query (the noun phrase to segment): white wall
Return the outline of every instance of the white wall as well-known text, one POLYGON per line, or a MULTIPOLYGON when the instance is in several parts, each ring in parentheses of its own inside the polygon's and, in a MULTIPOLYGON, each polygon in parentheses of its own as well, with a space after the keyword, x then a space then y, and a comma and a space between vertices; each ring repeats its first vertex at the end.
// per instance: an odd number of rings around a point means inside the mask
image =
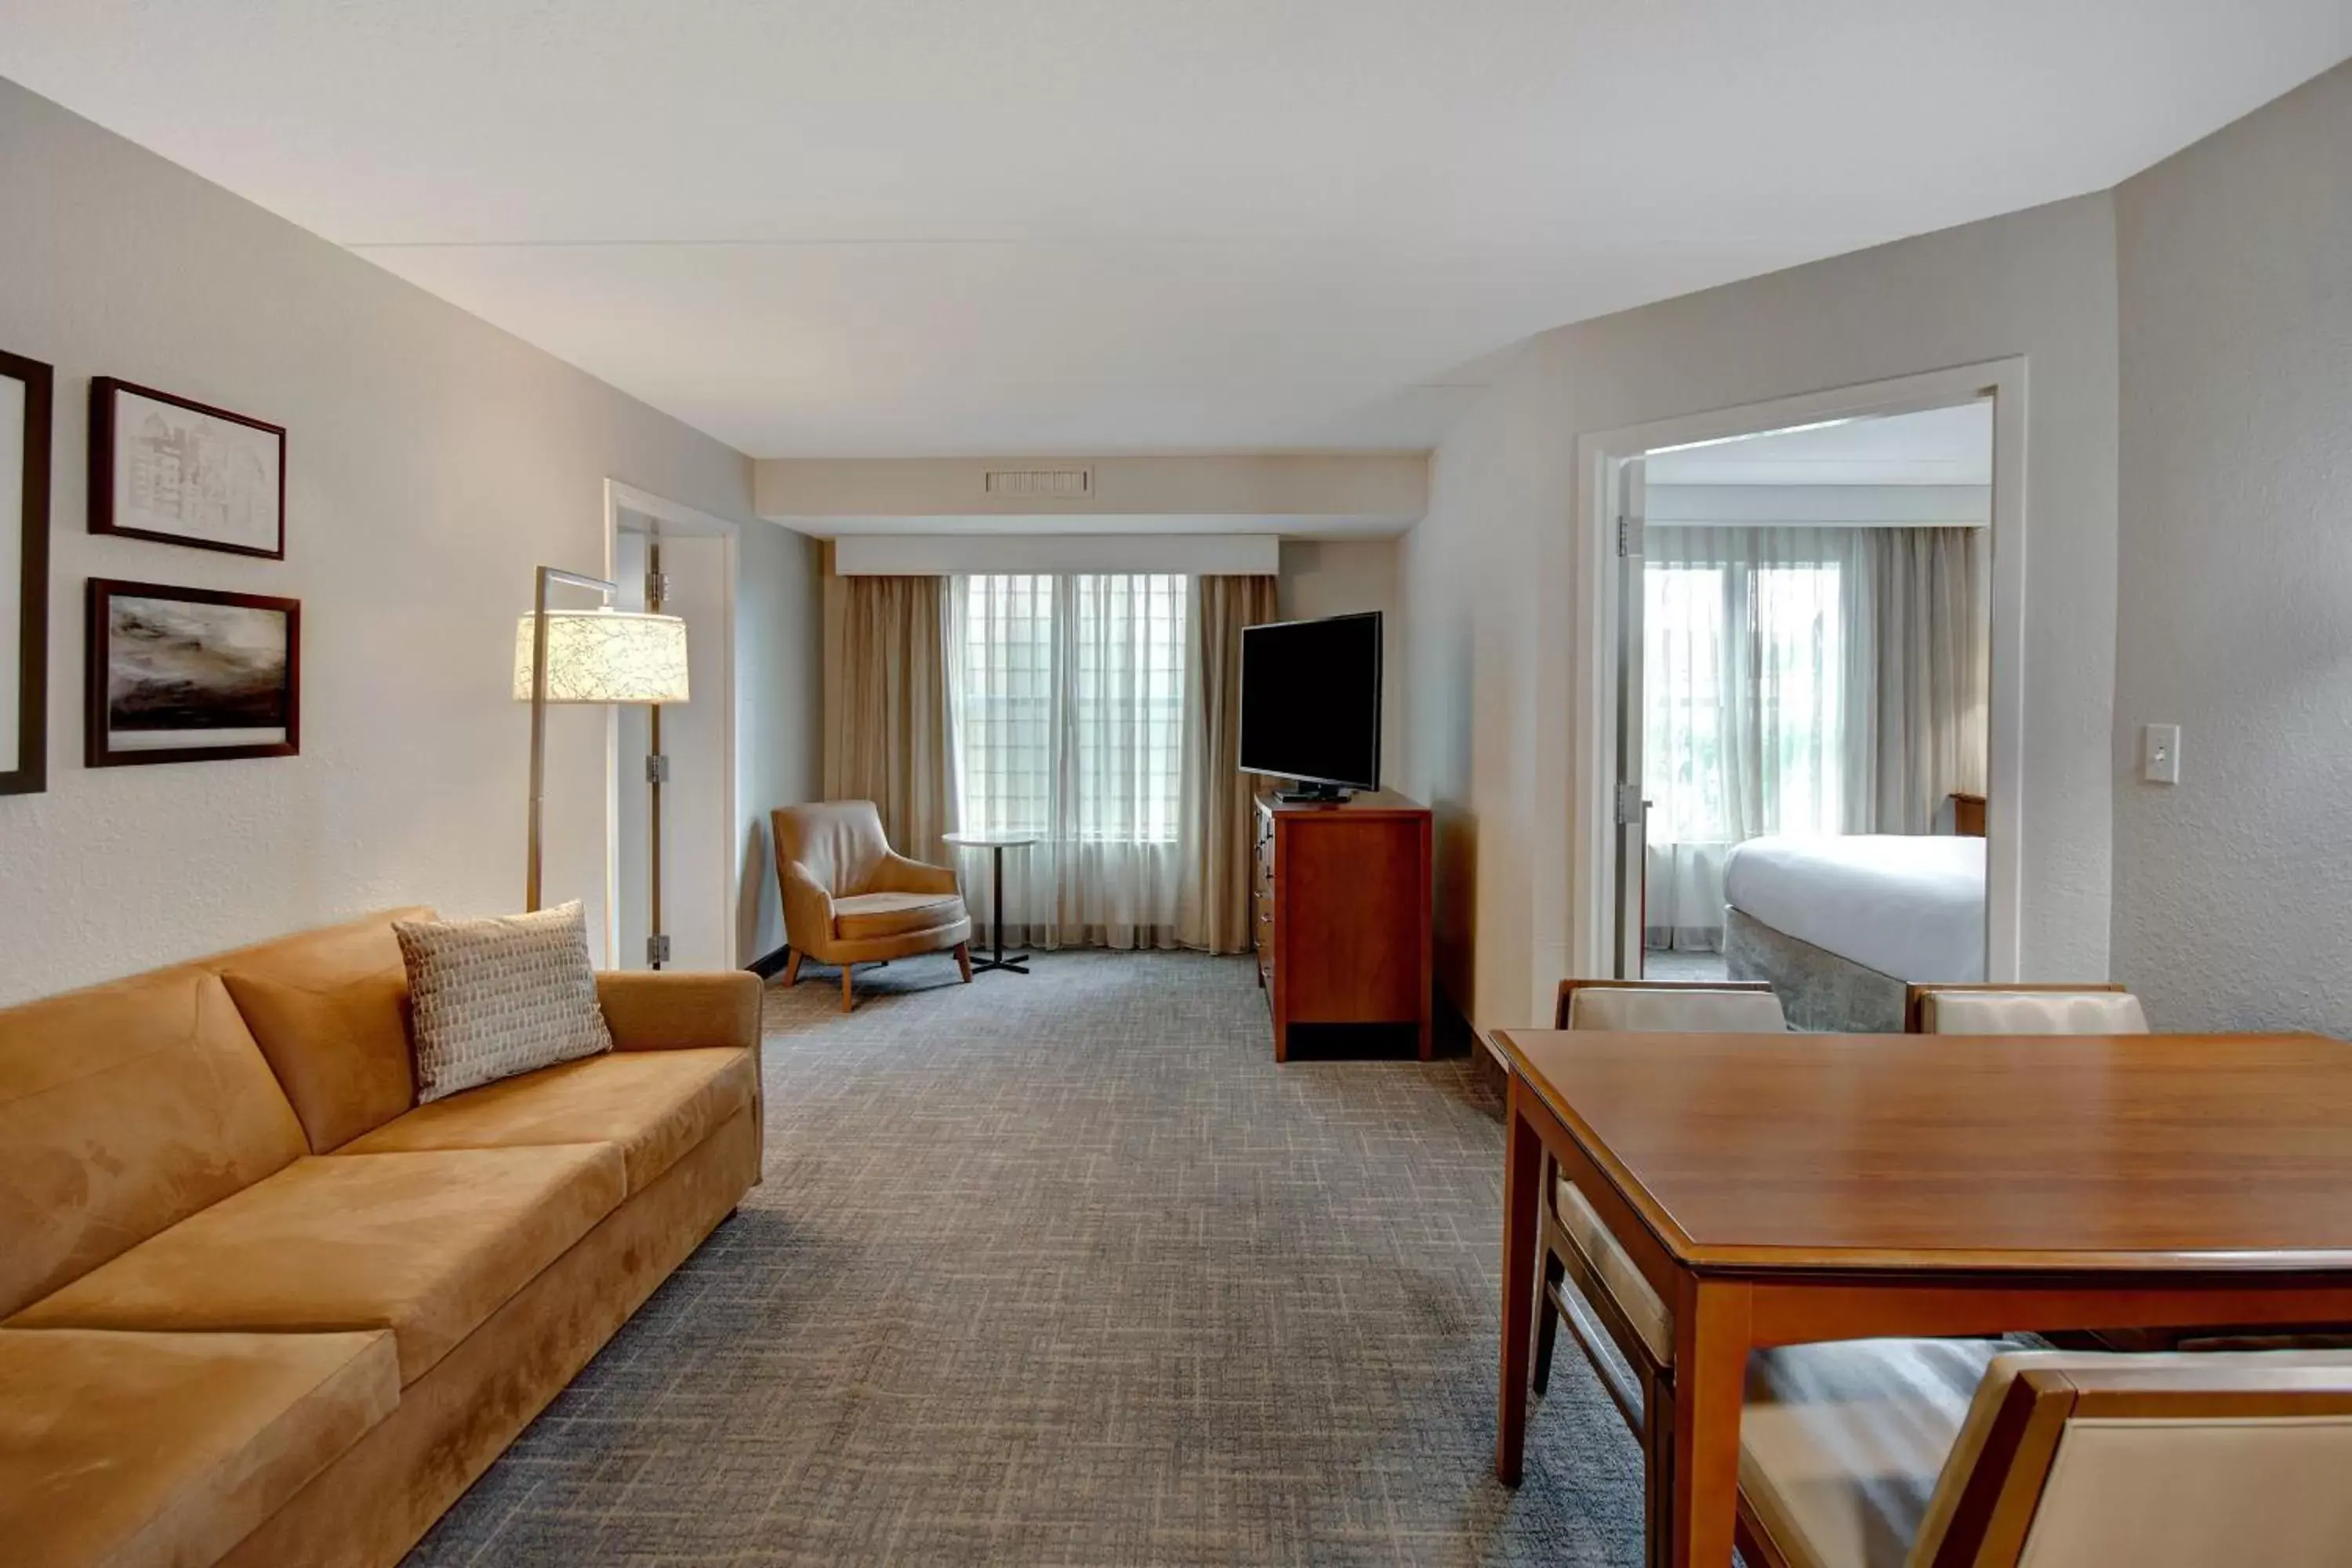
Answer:
POLYGON ((2115 733, 2116 975, 2144 994, 2158 1027, 2297 1026, 2352 1037, 2352 65, 2343 66, 2122 185, 2116 193, 2121 337, 2122 527, 2115 733), (2182 783, 2164 787, 2137 780, 2138 726, 2151 721, 2182 725, 2182 783))
POLYGON ((740 963, 783 947, 785 937, 769 837, 770 813, 777 807, 820 797, 823 672, 821 543, 774 523, 746 523, 738 541, 737 630, 739 735, 737 806, 742 859, 736 950, 740 963))
POLYGON ((1386 787, 1402 789, 1407 752, 1405 693, 1410 669, 1406 634, 1398 593, 1399 540, 1381 539, 1356 541, 1286 541, 1281 543, 1277 590, 1279 612, 1285 618, 1304 619, 1368 611, 1383 613, 1383 682, 1381 713, 1381 773, 1386 787))
MULTIPOLYGON (((469 914, 516 909, 522 896, 528 721, 509 693, 513 628, 540 562, 594 570, 604 556, 603 482, 608 476, 731 520, 751 518, 751 465, 740 455, 340 249, 30 94, 0 82, 0 345, 58 367, 52 510, 50 787, 46 795, 0 799, 0 1003, 397 902, 422 901, 469 914), (82 583, 92 574, 287 595, 305 604, 301 757, 89 771, 81 769, 82 583), (289 426, 289 559, 266 562, 86 533, 84 482, 88 378, 112 374, 289 426)), ((550 721, 548 895, 587 899, 592 933, 602 929, 604 718, 573 710, 550 721)), ((769 735, 746 735, 782 777, 806 766, 812 694, 769 735)), ((776 613, 814 611, 779 530, 776 613)))
POLYGON ((2116 510, 2116 320, 2113 202, 2102 194, 1933 234, 1558 330, 1524 343, 1434 455, 1429 517, 1404 539, 1402 595, 1410 636, 1412 735, 1402 786, 1436 806, 1440 841, 1439 968, 1446 990, 1482 1026, 1520 1025, 1547 1016, 1551 986, 1571 968, 1569 904, 1570 612, 1578 590, 1570 535, 1576 436, 2015 354, 2028 359, 2025 797, 2020 804, 2027 878, 2021 937, 2028 976, 2103 975, 2107 963, 2116 510))

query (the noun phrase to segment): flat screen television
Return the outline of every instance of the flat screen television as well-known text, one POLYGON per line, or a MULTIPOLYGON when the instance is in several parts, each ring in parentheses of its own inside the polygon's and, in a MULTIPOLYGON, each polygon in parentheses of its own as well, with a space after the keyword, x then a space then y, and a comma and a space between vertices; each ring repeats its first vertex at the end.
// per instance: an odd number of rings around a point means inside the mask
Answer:
POLYGON ((1346 791, 1380 789, 1382 616, 1374 612, 1247 627, 1242 636, 1240 770, 1296 780, 1310 787, 1285 794, 1286 798, 1337 798, 1346 791))

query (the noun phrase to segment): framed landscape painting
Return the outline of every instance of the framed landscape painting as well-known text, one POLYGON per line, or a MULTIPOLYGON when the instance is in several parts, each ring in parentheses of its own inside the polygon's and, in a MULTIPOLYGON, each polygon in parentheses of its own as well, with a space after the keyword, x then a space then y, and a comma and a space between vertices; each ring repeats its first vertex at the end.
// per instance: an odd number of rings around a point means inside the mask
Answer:
POLYGON ((105 376, 91 381, 89 531, 274 559, 284 558, 285 429, 262 421, 105 376))
POLYGON ((37 793, 46 788, 46 728, 49 503, 52 370, 47 364, 0 352, 0 795, 37 793))
POLYGON ((91 767, 297 755, 299 722, 299 603, 291 599, 93 578, 89 584, 86 762, 91 767))

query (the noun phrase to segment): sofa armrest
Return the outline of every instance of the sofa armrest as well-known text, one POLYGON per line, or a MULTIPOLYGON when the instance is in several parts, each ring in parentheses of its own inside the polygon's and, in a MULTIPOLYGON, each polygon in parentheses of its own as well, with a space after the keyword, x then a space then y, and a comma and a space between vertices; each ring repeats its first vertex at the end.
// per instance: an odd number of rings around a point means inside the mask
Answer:
POLYGON ((761 984, 757 975, 742 971, 695 972, 611 971, 596 974, 599 1001, 618 1051, 730 1047, 756 1050, 760 1038, 761 984))
POLYGON ((890 852, 877 868, 873 882, 877 889, 898 892, 938 894, 960 894, 961 887, 957 874, 951 868, 927 864, 890 852))

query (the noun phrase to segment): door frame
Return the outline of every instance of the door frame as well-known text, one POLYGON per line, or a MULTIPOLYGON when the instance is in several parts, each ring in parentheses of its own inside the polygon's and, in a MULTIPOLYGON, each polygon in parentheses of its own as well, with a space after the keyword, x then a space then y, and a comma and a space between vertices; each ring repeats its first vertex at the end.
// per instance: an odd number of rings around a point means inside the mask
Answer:
MULTIPOLYGON (((736 945, 742 876, 741 857, 737 853, 740 709, 737 702, 736 626, 740 527, 735 522, 608 478, 604 482, 604 573, 609 580, 616 571, 624 513, 643 517, 677 534, 721 539, 724 550, 721 641, 728 654, 717 673, 716 692, 721 706, 721 904, 717 929, 729 934, 730 947, 736 945)), ((620 728, 618 709, 606 709, 604 813, 604 950, 607 968, 628 967, 620 950, 620 728)), ((707 678, 698 670, 693 676, 698 692, 707 678)))
POLYGON ((1619 891, 1615 790, 1618 774, 1622 569, 1616 541, 1623 463, 1658 448, 1764 433, 1832 420, 1919 412, 1990 397, 1994 413, 1990 534, 1991 613, 1988 772, 1986 977, 1993 983, 2016 981, 2021 972, 2024 605, 2029 522, 2026 500, 2028 364, 2021 355, 1794 395, 1576 437, 1572 566, 1569 888, 1570 973, 1610 975, 1617 973, 1619 891))

